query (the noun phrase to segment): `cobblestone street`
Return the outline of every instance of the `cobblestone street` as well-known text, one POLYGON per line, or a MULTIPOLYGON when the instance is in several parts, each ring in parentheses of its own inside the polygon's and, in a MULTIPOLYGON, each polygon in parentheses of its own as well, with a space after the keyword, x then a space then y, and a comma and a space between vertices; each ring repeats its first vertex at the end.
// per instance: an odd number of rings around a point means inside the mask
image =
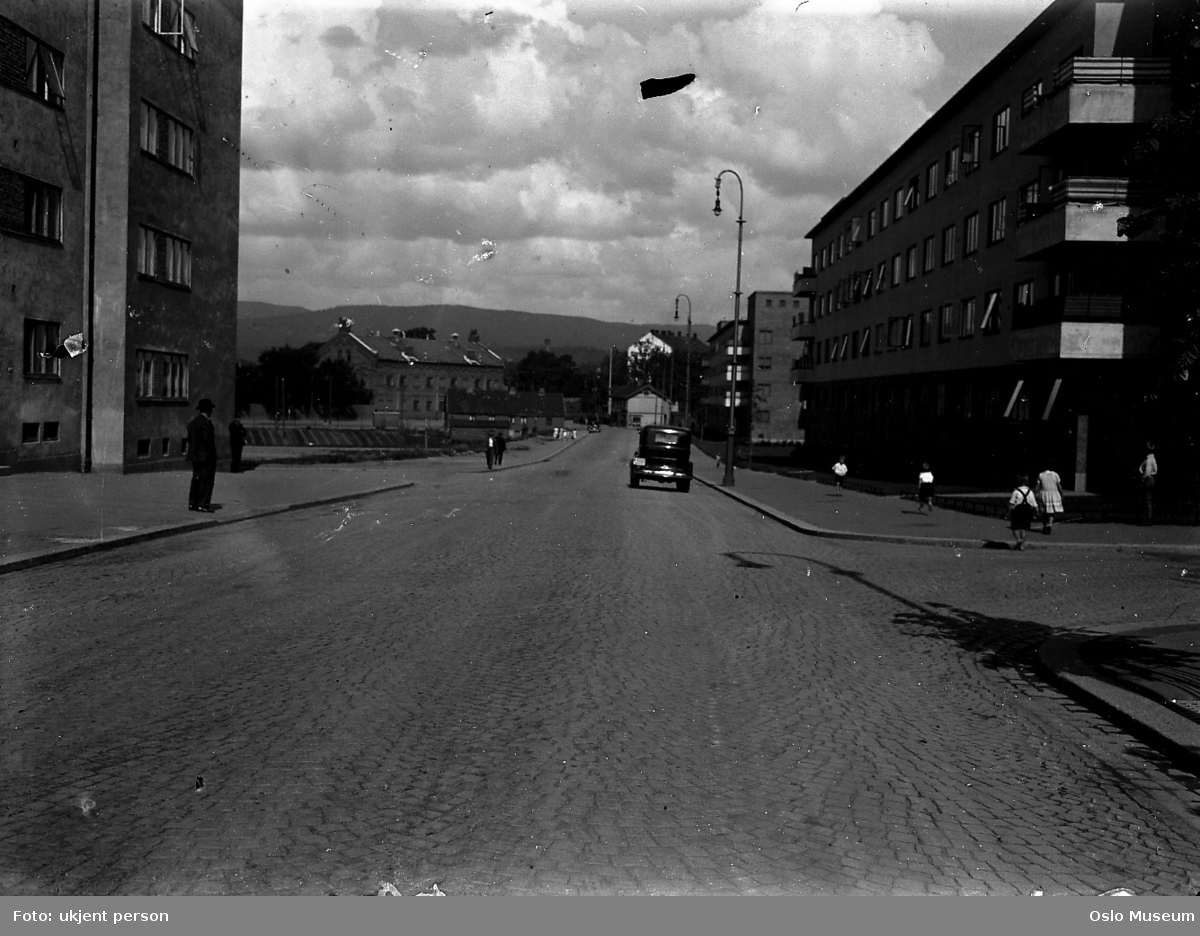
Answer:
POLYGON ((1195 615, 1194 593, 1172 554, 1039 555, 805 538, 698 484, 691 492, 625 486, 634 436, 614 429, 582 440, 554 461, 499 473, 434 468, 410 489, 156 541, 5 577, 0 725, 0 892, 49 894, 370 893, 389 881, 404 895, 437 885, 448 894, 570 893, 1093 894, 1121 885, 1141 894, 1194 894, 1200 887, 1200 786, 1133 739, 1053 688, 1035 665, 1037 646, 1064 630, 1195 615))

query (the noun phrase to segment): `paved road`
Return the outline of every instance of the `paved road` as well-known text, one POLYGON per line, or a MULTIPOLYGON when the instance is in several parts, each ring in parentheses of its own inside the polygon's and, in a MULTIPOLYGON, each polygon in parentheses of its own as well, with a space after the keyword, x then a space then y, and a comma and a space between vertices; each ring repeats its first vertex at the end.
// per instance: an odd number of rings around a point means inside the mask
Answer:
POLYGON ((437 883, 445 893, 1096 893, 1122 884, 1138 893, 1189 894, 1200 890, 1200 798, 1195 781, 1047 685, 1034 666, 1034 649, 1053 632, 1128 619, 1165 620, 1192 599, 1179 583, 1181 557, 1054 558, 1036 566, 1023 554, 815 540, 787 531, 713 491, 625 487, 632 434, 589 436, 553 462, 489 475, 474 464, 434 472, 410 490, 226 527, 6 576, 0 685, 0 893, 365 893, 389 881, 407 895, 437 883))

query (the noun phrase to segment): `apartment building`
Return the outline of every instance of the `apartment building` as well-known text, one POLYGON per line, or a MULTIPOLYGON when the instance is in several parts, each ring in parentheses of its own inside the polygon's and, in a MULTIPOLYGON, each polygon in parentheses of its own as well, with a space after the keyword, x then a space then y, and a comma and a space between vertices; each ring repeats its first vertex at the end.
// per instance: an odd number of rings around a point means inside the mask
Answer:
POLYGON ((7 469, 127 471, 177 467, 185 464, 186 425, 200 396, 216 402, 216 419, 232 414, 235 364, 242 14, 238 0, 93 0, 79 3, 0 0, 0 128, 7 143, 0 157, 0 293, 0 350, 5 356, 0 397, 0 465, 7 469))
POLYGON ((732 321, 721 321, 708 343, 708 354, 704 361, 702 383, 705 391, 699 421, 707 436, 722 436, 728 433, 731 385, 735 385, 736 438, 757 443, 796 443, 805 441, 800 417, 802 406, 797 390, 798 375, 796 362, 795 323, 811 314, 807 299, 786 291, 753 291, 747 298, 744 316, 739 319, 736 355, 732 321), (732 367, 735 357, 738 369, 735 380, 732 367))
POLYGON ((808 306, 793 325, 794 364, 807 443, 817 456, 850 455, 859 471, 903 477, 928 460, 940 479, 1006 484, 1016 472, 1055 467, 1069 488, 1081 491, 1126 484, 1147 439, 1135 413, 1154 358, 1161 312, 1140 299, 1139 270, 1161 247, 1154 229, 1133 239, 1118 236, 1117 220, 1144 210, 1155 196, 1153 180, 1133 178, 1124 159, 1145 121, 1171 111, 1170 23, 1180 4, 1163 0, 1057 0, 812 229, 812 264, 797 274, 792 294, 808 306))
POLYGON ((352 331, 353 321, 341 319, 338 334, 320 346, 318 353, 319 360, 345 360, 372 391, 377 423, 389 428, 442 428, 446 420, 449 391, 480 392, 504 390, 504 359, 478 342, 473 332, 465 342, 455 333, 447 341, 407 338, 396 328, 388 338, 377 335, 360 336, 352 331))

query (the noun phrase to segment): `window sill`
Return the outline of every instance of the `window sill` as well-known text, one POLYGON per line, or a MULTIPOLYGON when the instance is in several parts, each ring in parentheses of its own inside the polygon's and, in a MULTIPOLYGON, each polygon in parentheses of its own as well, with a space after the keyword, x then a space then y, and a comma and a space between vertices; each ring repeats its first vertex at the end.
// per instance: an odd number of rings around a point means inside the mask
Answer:
POLYGON ((0 232, 7 236, 37 244, 50 247, 63 248, 63 242, 61 238, 53 238, 9 228, 0 228, 0 232))
POLYGON ((65 108, 65 99, 60 99, 56 101, 46 100, 43 96, 31 91, 23 85, 18 85, 5 82, 0 82, 4 86, 26 98, 40 103, 50 109, 62 112, 65 108))
POLYGON ((144 397, 135 397, 135 404, 140 405, 165 406, 186 406, 189 402, 188 398, 144 397))
POLYGON ((148 150, 142 149, 140 151, 141 155, 153 163, 164 167, 173 173, 195 183, 195 172, 177 166, 170 162, 159 157, 154 153, 148 150))
POLYGON ((26 373, 23 375, 25 380, 36 383, 53 383, 62 384, 62 379, 61 374, 48 374, 26 373))
POLYGON ((143 273, 138 273, 137 276, 140 281, 156 284, 173 290, 190 293, 192 289, 191 284, 180 284, 143 273))

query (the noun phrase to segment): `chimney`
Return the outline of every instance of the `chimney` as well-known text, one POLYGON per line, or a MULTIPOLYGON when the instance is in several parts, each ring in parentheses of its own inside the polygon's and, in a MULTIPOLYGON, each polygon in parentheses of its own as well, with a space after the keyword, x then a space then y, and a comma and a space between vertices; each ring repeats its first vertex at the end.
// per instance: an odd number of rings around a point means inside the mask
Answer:
POLYGON ((451 334, 450 339, 452 345, 457 348, 459 347, 459 335, 457 332, 451 334))
POLYGON ((546 338, 544 341, 544 350, 550 351, 551 347, 551 339, 546 338))

